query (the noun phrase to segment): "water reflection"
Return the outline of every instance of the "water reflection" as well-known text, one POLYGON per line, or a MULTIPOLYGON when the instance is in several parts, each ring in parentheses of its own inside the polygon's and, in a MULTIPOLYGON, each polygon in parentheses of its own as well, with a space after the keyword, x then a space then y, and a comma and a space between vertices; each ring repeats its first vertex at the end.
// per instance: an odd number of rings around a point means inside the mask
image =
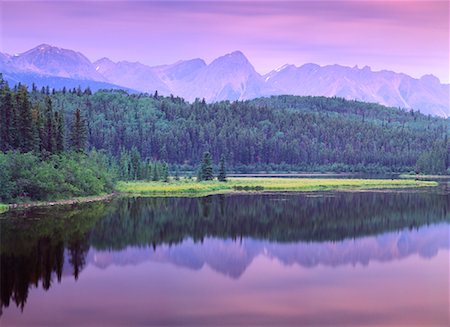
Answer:
POLYGON ((431 258, 437 255, 439 250, 449 248, 449 227, 446 223, 429 226, 423 226, 416 230, 405 230, 374 236, 336 242, 320 242, 276 243, 245 238, 237 242, 230 239, 207 238, 201 243, 195 242, 191 239, 186 240, 179 244, 158 246, 156 249, 144 247, 132 247, 114 252, 91 249, 87 256, 87 263, 99 268, 105 269, 112 265, 121 266, 138 265, 148 261, 170 263, 177 266, 197 270, 203 269, 205 265, 217 272, 235 279, 240 278, 256 257, 261 256, 276 260, 286 266, 297 265, 307 268, 322 266, 336 267, 344 265, 361 266, 367 266, 371 261, 384 262, 403 259, 412 255, 417 255, 422 258, 431 258))
POLYGON ((240 280, 261 257, 287 267, 298 266, 307 269, 322 267, 365 267, 371 263, 398 261, 418 254, 422 258, 434 258, 441 249, 449 249, 450 200, 448 195, 417 192, 348 192, 344 193, 256 195, 224 195, 201 198, 135 198, 117 199, 110 203, 92 204, 65 209, 39 210, 11 214, 0 222, 1 232, 1 308, 8 308, 12 302, 23 310, 32 287, 49 290, 52 285, 68 276, 81 280, 87 267, 96 267, 103 270, 112 267, 140 267, 148 264, 165 263, 193 271, 202 271, 207 267, 231 280, 240 280))

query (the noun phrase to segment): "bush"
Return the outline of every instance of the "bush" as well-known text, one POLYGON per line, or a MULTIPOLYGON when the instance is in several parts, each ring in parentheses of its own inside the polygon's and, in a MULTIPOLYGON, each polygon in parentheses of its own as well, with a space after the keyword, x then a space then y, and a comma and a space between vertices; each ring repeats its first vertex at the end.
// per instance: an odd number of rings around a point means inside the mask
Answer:
POLYGON ((77 153, 66 153, 62 155, 54 155, 44 160, 31 153, 7 152, 9 153, 0 153, 0 201, 5 202, 31 200, 52 200, 70 197, 96 195, 111 192, 113 188, 115 176, 108 165, 106 156, 97 152, 92 152, 88 155, 77 153))

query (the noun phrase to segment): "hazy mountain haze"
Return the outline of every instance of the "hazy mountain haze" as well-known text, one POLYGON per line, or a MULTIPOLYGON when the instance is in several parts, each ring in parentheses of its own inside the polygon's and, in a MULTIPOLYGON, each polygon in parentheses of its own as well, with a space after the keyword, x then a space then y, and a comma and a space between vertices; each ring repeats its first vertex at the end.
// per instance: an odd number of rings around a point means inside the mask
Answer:
POLYGON ((264 75, 259 74, 244 54, 239 50, 219 57, 208 64, 203 59, 180 60, 174 63, 150 67, 138 62, 121 61, 115 62, 105 57, 92 63, 82 53, 45 44, 42 44, 21 54, 12 56, 7 54, 0 54, 0 68, 9 82, 35 83, 41 87, 46 83, 53 87, 71 87, 77 83, 86 86, 91 84, 94 89, 105 87, 121 87, 142 92, 154 93, 157 89, 159 94, 166 95, 172 94, 192 101, 196 98, 205 98, 208 102, 226 100, 243 100, 266 96, 284 94, 310 96, 336 96, 345 98, 378 103, 389 106, 418 110, 424 113, 442 116, 449 116, 449 85, 440 83, 438 78, 430 74, 417 79, 405 74, 385 70, 381 71, 373 71, 368 65, 362 68, 336 65, 320 66, 309 62, 299 67, 287 64, 264 75))

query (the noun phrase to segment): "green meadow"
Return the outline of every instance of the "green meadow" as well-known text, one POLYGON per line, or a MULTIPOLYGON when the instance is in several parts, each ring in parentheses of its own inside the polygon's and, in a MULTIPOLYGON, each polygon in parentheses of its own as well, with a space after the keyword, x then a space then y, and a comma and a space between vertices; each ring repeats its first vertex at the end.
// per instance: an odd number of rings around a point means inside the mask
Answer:
POLYGON ((178 181, 172 180, 168 182, 145 182, 141 181, 129 182, 119 182, 116 187, 119 192, 123 193, 141 195, 201 195, 236 192, 259 192, 263 191, 282 192, 289 192, 293 191, 298 192, 328 190, 350 190, 373 189, 418 187, 437 186, 437 182, 409 180, 365 179, 339 179, 317 178, 245 178, 228 178, 227 182, 211 181, 205 181, 199 182, 187 179, 178 181))

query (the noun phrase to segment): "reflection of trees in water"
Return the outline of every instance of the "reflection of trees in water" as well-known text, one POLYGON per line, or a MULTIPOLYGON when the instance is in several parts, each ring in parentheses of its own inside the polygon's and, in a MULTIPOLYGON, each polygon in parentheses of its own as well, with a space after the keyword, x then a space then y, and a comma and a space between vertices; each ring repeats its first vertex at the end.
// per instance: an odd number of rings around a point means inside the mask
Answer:
MULTIPOLYGON (((59 283, 62 277, 64 262, 64 252, 65 246, 62 241, 52 242, 51 237, 44 237, 37 240, 36 245, 30 248, 29 252, 21 255, 9 254, 1 254, 1 302, 3 307, 8 307, 11 299, 14 303, 23 310, 27 298, 30 285, 38 287, 40 283, 43 290, 48 290, 51 286, 55 277, 59 283)), ((73 268, 73 274, 76 280, 85 263, 85 259, 89 246, 88 237, 82 239, 72 240, 68 246, 70 254, 70 262, 73 268)))
POLYGON ((72 268, 73 274, 76 280, 85 263, 85 259, 90 246, 90 233, 97 220, 106 214, 106 204, 90 204, 71 210, 57 208, 50 210, 41 209, 25 212, 11 213, 11 219, 0 220, 1 246, 0 264, 1 296, 1 308, 9 306, 12 301, 23 310, 28 296, 29 288, 33 285, 48 290, 56 280, 61 282, 65 260, 65 253, 69 254, 68 260, 72 268))
POLYGON ((189 236, 197 241, 209 236, 238 239, 236 238, 247 237, 283 242, 304 241, 336 241, 402 229, 406 227, 413 228, 426 224, 450 219, 449 212, 450 206, 449 197, 423 193, 380 193, 330 193, 329 196, 313 197, 305 195, 238 195, 222 195, 199 198, 171 198, 121 199, 118 204, 120 209, 100 220, 93 231, 91 241, 96 248, 105 249, 121 249, 131 245, 152 245, 178 243, 189 236))
POLYGON ((391 193, 362 192, 358 193, 329 193, 324 196, 292 195, 222 195, 199 198, 127 198, 119 199, 110 204, 91 204, 77 207, 71 210, 54 209, 50 210, 39 209, 25 214, 31 217, 46 216, 38 220, 8 219, 0 221, 1 233, 1 306, 8 307, 12 300, 23 310, 31 284, 48 291, 55 279, 61 281, 66 252, 69 256, 65 263, 70 264, 73 276, 76 280, 85 264, 86 256, 90 246, 100 249, 122 249, 130 245, 141 246, 179 243, 188 237, 198 242, 207 237, 231 238, 236 239, 247 237, 279 242, 312 241, 337 241, 406 228, 416 228, 425 224, 450 220, 450 207, 449 196, 424 193, 391 193))

